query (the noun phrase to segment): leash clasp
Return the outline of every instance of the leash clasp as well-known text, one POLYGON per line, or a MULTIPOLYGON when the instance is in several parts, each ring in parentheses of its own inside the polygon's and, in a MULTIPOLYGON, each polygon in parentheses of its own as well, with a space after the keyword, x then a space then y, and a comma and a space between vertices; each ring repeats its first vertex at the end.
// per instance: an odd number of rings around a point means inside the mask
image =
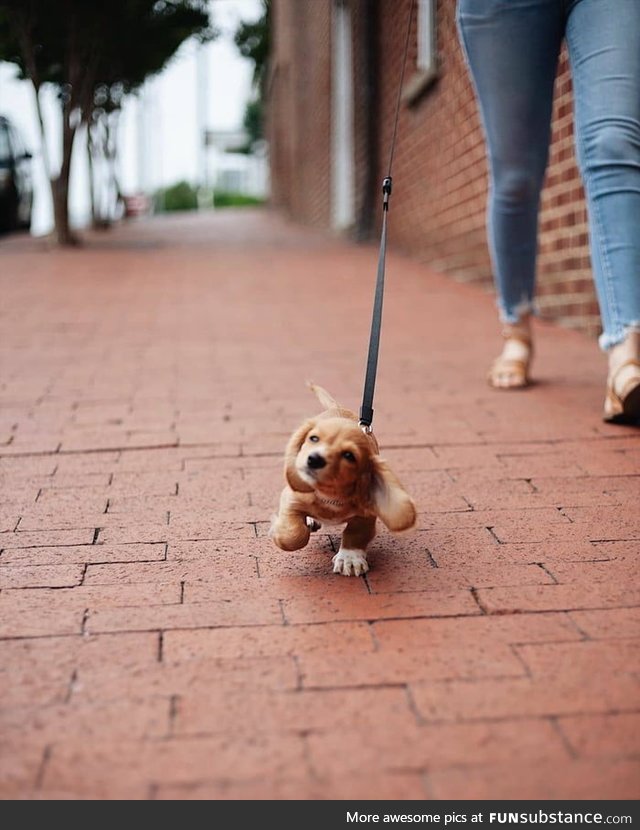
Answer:
POLYGON ((392 190, 392 177, 388 176, 383 179, 382 189, 383 195, 383 210, 388 211, 389 200, 392 190))

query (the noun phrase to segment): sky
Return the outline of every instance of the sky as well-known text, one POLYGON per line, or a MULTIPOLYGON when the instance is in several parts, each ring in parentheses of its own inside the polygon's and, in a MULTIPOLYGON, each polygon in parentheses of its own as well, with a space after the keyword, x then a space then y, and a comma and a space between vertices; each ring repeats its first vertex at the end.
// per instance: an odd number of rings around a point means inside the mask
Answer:
MULTIPOLYGON (((186 42, 161 74, 147 83, 139 96, 131 96, 124 105, 121 121, 120 179, 123 192, 129 195, 143 189, 151 191, 184 179, 196 182, 201 165, 198 147, 199 124, 213 130, 232 130, 241 128, 246 103, 251 94, 252 63, 241 57, 232 39, 240 20, 256 20, 261 14, 261 0, 210 0, 213 24, 222 33, 215 41, 202 47, 192 41, 186 42), (205 77, 207 93, 198 105, 198 73, 202 87, 205 77)), ((32 233, 47 233, 52 227, 51 201, 43 169, 39 130, 36 121, 33 89, 30 82, 16 80, 16 67, 0 61, 0 114, 8 116, 21 132, 29 149, 34 153, 33 168, 35 191, 32 233)), ((78 135, 74 149, 70 203, 71 220, 81 225, 87 220, 89 208, 87 168, 84 135, 78 135)), ((43 100, 46 121, 53 126, 48 144, 53 161, 60 158, 59 117, 57 104, 51 91, 43 100)))

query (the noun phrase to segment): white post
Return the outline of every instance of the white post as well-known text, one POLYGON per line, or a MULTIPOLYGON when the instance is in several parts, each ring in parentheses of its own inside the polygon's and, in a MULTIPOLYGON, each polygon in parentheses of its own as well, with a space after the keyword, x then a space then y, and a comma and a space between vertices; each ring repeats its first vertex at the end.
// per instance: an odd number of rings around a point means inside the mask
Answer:
POLYGON ((198 144, 197 151, 198 169, 197 173, 198 179, 198 199, 200 207, 210 207, 212 200, 210 188, 209 161, 209 149, 207 141, 207 134, 209 127, 209 82, 208 45, 204 43, 198 47, 196 58, 197 80, 197 120, 198 144))
POLYGON ((348 4, 343 0, 334 0, 333 9, 332 42, 332 209, 332 223, 334 228, 341 230, 351 227, 355 220, 354 121, 351 11, 348 4))

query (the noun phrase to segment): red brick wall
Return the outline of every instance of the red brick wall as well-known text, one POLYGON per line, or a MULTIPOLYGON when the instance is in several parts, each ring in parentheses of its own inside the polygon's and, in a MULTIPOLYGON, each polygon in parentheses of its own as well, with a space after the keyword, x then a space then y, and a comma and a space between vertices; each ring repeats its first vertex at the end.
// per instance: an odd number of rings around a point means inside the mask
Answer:
MULTIPOLYGON (((437 82, 413 105, 401 107, 393 171, 394 189, 390 229, 390 241, 442 270, 466 278, 488 278, 491 272, 484 229, 487 182, 484 145, 474 97, 456 35, 454 1, 446 0, 439 4, 437 33, 439 74, 437 82)), ((384 1, 380 5, 380 26, 388 34, 379 61, 381 109, 385 114, 382 131, 379 176, 383 176, 386 169, 406 28, 409 0, 396 0, 394 12, 384 1)), ((412 34, 406 75, 409 83, 415 70, 416 38, 412 34)))
MULTIPOLYGON (((485 235, 487 180, 484 144, 474 96, 458 41, 455 20, 455 0, 438 0, 437 44, 440 74, 437 81, 413 106, 402 106, 393 174, 394 186, 389 243, 459 279, 491 282, 491 269, 485 235)), ((275 17, 288 14, 296 23, 287 33, 292 47, 290 62, 293 123, 287 138, 293 145, 286 170, 279 159, 278 138, 283 126, 277 122, 282 106, 277 94, 272 97, 272 169, 277 204, 283 205, 304 222, 330 226, 329 154, 330 150, 330 15, 333 0, 273 0, 275 17)), ((557 80, 550 163, 542 199, 538 277, 538 298, 542 315, 595 334, 600 327, 590 272, 585 203, 574 156, 571 87, 566 56, 563 52, 557 80)), ((359 232, 366 224, 367 209, 373 227, 379 220, 379 187, 386 168, 410 0, 350 0, 353 14, 356 159, 356 196, 359 232), (367 81, 362 51, 365 44, 365 15, 376 13, 375 100, 379 127, 373 141, 367 133, 368 101, 363 84, 367 81), (375 167, 372 185, 367 172, 372 161, 375 167)), ((273 67, 282 67, 286 51, 276 22, 273 67)), ((412 34, 408 68, 408 81, 415 70, 416 41, 412 34)), ((277 70, 273 90, 279 91, 277 70)))
POLYGON ((575 159, 571 83, 566 52, 563 51, 556 85, 551 154, 543 196, 540 227, 538 298, 542 314, 555 319, 564 325, 581 328, 593 334, 600 332, 600 319, 593 284, 589 255, 587 213, 583 190, 575 159))
POLYGON ((293 103, 291 80, 292 44, 293 21, 291 19, 291 4, 273 3, 272 24, 272 41, 275 45, 271 59, 271 69, 268 81, 268 101, 266 131, 270 139, 271 199, 273 204, 279 207, 286 207, 289 202, 292 179, 292 170, 293 148, 291 127, 293 103))
POLYGON ((306 2, 295 0, 274 0, 273 7, 275 49, 271 68, 269 129, 274 187, 273 200, 276 205, 285 208, 299 220, 309 224, 327 227, 330 223, 330 176, 331 68, 331 2, 306 2))

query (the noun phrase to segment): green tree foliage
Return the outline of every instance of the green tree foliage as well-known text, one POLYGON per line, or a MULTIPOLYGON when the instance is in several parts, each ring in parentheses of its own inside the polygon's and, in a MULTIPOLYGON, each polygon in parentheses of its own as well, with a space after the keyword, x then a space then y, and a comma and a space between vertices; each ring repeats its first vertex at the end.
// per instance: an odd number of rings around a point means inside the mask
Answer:
MULTIPOLYGON (((197 189, 184 180, 171 186, 157 191, 154 198, 156 212, 169 212, 194 210, 203 205, 199 202, 197 189)), ((258 206, 264 204, 264 200, 244 194, 220 190, 216 190, 213 194, 211 203, 204 206, 218 208, 258 206)))
POLYGON ((198 206, 198 201, 197 190, 185 181, 181 181, 174 185, 158 191, 155 197, 156 201, 156 209, 160 211, 168 212, 190 210, 195 210, 198 206))
POLYGON ((265 82, 270 45, 271 0, 262 0, 263 11, 259 19, 253 22, 242 22, 235 33, 235 42, 241 54, 254 63, 254 72, 253 79, 256 86, 261 87, 265 82))
POLYGON ((264 137, 264 129, 263 102, 261 97, 247 102, 243 121, 243 125, 247 133, 249 146, 264 137))
POLYGON ((247 103, 244 116, 244 127, 248 136, 248 144, 245 151, 249 153, 252 143, 264 137, 264 91, 266 82, 270 49, 271 0, 262 0, 262 14, 258 20, 251 22, 242 22, 235 33, 234 40, 241 54, 252 61, 254 65, 253 81, 255 92, 255 97, 247 103))
POLYGON ((73 242, 68 219, 68 196, 72 149, 78 127, 95 119, 97 108, 107 113, 120 106, 123 95, 136 89, 150 76, 160 71, 186 38, 196 36, 203 40, 212 37, 206 0, 62 0, 0 0, 0 58, 18 64, 22 77, 31 79, 35 89, 44 149, 46 127, 39 105, 39 93, 44 83, 53 84, 57 90, 62 110, 62 163, 59 171, 54 175, 46 158, 52 189, 57 237, 62 244, 73 242))

